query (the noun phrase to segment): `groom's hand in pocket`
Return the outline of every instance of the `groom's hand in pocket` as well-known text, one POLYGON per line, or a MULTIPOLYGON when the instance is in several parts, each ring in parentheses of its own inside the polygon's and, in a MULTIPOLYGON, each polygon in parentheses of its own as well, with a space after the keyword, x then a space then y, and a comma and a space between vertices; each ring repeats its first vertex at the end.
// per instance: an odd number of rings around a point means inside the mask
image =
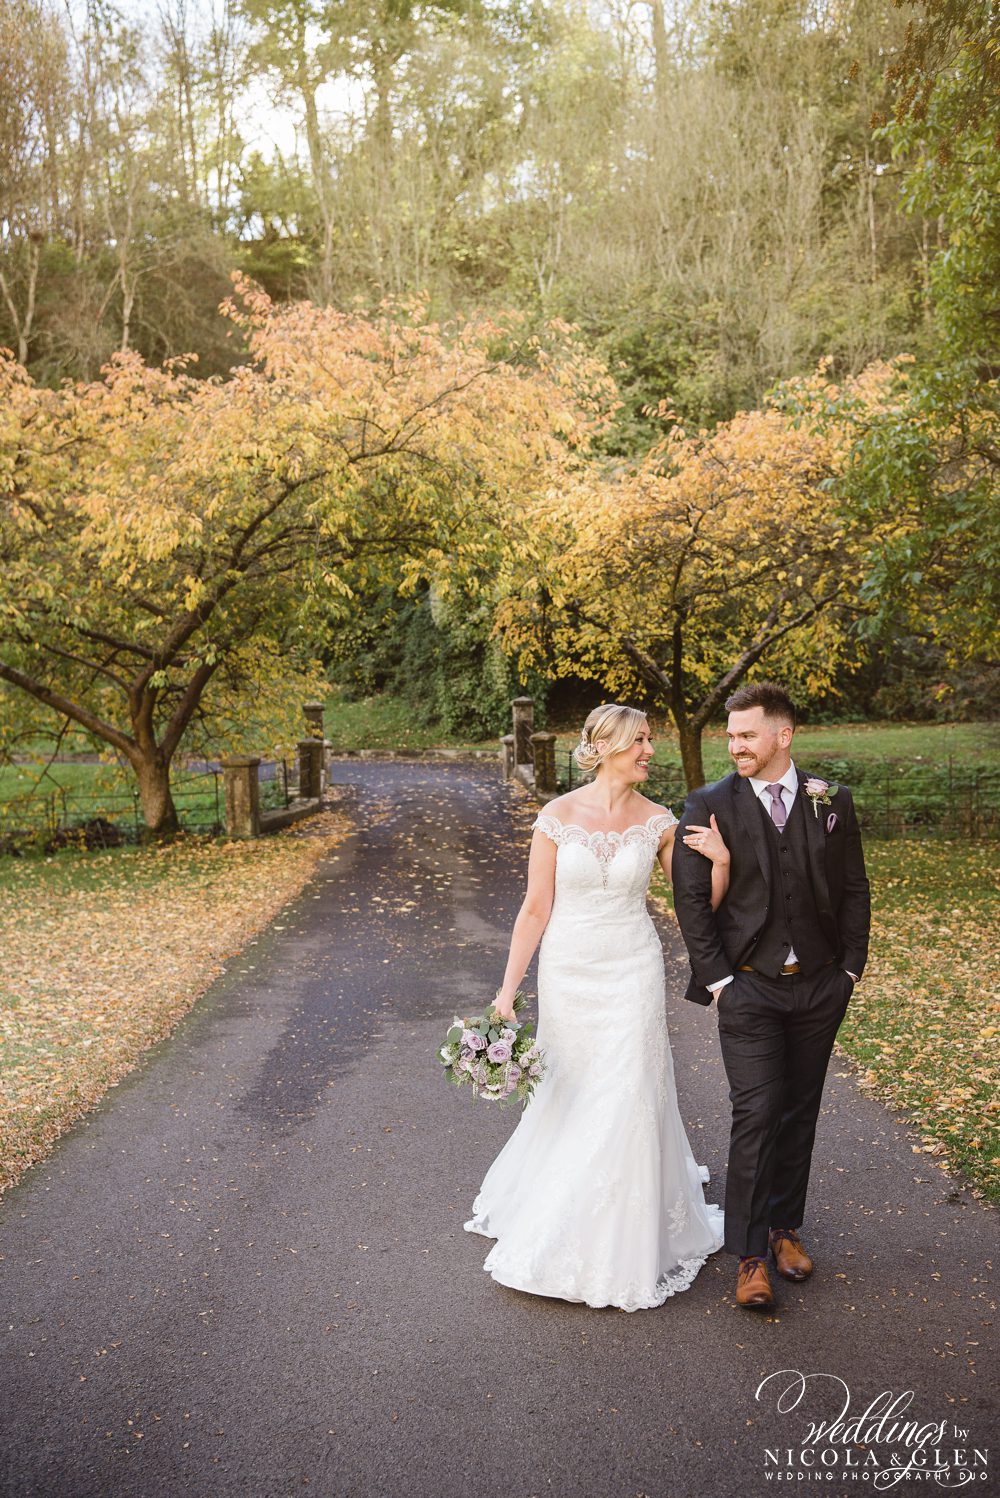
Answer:
POLYGON ((852 998, 858 983, 858 979, 856 975, 846 968, 841 968, 840 971, 847 976, 849 982, 847 992, 845 998, 845 1002, 849 1003, 852 998))

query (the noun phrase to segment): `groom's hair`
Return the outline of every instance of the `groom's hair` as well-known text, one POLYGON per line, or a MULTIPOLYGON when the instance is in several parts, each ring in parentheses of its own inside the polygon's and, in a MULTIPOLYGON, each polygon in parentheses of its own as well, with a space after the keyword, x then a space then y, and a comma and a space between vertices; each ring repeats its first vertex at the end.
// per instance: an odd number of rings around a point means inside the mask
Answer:
POLYGON ((725 700, 726 711, 741 711, 760 706, 768 718, 788 723, 793 729, 796 725, 796 711, 794 703, 788 693, 779 683, 765 680, 741 686, 725 700))

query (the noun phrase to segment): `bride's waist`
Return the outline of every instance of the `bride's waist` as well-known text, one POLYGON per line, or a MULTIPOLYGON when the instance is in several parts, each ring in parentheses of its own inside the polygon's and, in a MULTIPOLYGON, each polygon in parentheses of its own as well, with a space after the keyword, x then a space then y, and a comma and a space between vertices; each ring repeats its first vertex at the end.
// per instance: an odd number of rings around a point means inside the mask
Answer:
POLYGON ((599 906, 587 909, 576 903, 571 907, 561 908, 557 902, 553 905, 545 931, 546 936, 555 931, 572 932, 575 940, 591 936, 598 941, 605 933, 612 932, 618 936, 623 930, 651 933, 656 938, 656 928, 646 907, 638 909, 634 907, 618 909, 599 906))

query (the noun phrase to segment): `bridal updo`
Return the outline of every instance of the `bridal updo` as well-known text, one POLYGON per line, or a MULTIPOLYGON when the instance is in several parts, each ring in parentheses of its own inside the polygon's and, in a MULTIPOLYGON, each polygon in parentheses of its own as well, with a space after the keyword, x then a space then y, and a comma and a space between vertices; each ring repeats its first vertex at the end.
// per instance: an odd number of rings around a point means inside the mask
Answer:
POLYGON ((648 720, 645 712, 626 705, 612 703, 602 705, 592 710, 585 721, 580 740, 573 753, 579 768, 585 772, 597 770, 603 761, 613 755, 631 747, 639 730, 648 720), (598 741, 605 741, 602 750, 597 747, 598 741))

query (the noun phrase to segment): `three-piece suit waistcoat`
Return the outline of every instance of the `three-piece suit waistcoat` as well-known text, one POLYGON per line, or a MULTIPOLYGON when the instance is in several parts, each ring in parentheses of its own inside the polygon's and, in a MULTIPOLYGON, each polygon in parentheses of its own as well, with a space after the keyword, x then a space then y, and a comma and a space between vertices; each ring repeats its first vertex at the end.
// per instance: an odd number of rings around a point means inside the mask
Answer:
POLYGON ((751 957, 753 967, 766 975, 777 977, 792 947, 806 975, 816 971, 836 956, 823 930, 813 887, 805 820, 805 798, 800 786, 783 830, 778 830, 761 798, 754 796, 764 825, 769 855, 769 895, 767 916, 751 957))

